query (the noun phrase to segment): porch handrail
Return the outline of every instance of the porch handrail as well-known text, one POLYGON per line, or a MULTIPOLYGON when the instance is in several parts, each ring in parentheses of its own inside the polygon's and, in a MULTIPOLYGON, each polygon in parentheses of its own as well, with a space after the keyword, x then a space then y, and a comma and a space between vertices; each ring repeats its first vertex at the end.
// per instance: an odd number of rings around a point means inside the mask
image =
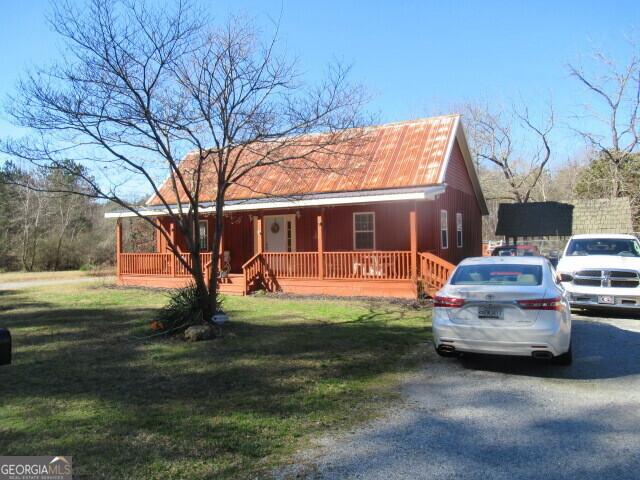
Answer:
MULTIPOLYGON (((189 272, 182 262, 171 252, 156 252, 138 253, 132 252, 130 253, 119 253, 118 270, 117 275, 124 275, 145 276, 149 275, 156 276, 181 277, 190 276, 189 272)), ((205 271, 208 265, 210 265, 212 256, 211 252, 202 252, 200 255, 201 268, 205 271)), ((188 265, 192 266, 192 255, 187 253, 181 254, 182 258, 188 265)))
POLYGON ((252 283, 256 281, 262 276, 264 275, 262 257, 262 253, 257 253, 246 262, 242 266, 244 281, 244 295, 250 293, 252 283))
POLYGON ((271 275, 272 274, 275 278, 316 278, 319 276, 318 267, 318 252, 262 252, 262 258, 271 275))
POLYGON ((411 280, 411 251, 383 251, 373 250, 371 251, 328 251, 323 252, 324 272, 324 277, 328 279, 356 279, 379 280, 411 280))
POLYGON ((249 267, 251 263, 255 262, 257 258, 258 258, 263 254, 259 253, 256 253, 255 255, 251 257, 248 261, 243 264, 242 267, 243 270, 249 267))
POLYGON ((419 278, 425 283, 425 291, 431 295, 444 286, 454 269, 455 265, 431 253, 425 252, 418 252, 419 264, 419 278))

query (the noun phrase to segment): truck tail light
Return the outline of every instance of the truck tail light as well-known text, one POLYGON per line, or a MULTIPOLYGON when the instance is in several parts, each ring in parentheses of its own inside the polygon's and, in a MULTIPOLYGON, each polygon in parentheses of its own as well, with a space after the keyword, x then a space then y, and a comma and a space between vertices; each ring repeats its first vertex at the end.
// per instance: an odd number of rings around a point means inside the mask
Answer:
POLYGON ((461 298, 441 296, 435 296, 433 306, 443 308, 461 308, 465 304, 465 300, 461 298))

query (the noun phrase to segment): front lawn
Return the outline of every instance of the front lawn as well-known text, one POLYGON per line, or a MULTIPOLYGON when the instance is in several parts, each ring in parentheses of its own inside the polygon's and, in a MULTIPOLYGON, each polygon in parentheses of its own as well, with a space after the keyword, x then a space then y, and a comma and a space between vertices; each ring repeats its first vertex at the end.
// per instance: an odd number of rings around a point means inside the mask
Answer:
POLYGON ((396 395, 400 371, 419 364, 419 355, 408 355, 430 339, 429 318, 425 311, 386 302, 295 300, 267 297, 227 297, 226 308, 232 319, 223 338, 191 344, 175 340, 148 339, 150 319, 165 300, 163 292, 73 285, 0 293, 0 326, 10 328, 14 339, 14 365, 0 367, 0 453, 4 455, 72 455, 76 475, 82 478, 230 478, 267 475, 268 470, 313 436, 331 429, 346 428, 371 416, 396 395))

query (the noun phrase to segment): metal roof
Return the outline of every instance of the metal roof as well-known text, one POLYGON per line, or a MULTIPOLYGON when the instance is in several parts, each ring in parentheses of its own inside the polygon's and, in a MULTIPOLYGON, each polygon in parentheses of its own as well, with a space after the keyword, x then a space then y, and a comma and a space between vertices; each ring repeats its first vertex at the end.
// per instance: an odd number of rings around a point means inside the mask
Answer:
MULTIPOLYGON (((278 155, 292 159, 277 165, 259 167, 253 170, 242 179, 242 185, 234 184, 227 191, 226 200, 247 200, 271 197, 392 189, 437 185, 443 183, 444 173, 459 123, 459 115, 442 116, 366 128, 358 139, 348 140, 329 151, 325 148, 319 148, 305 154, 301 153, 319 143, 329 134, 301 137, 299 142, 287 146, 278 151, 278 155), (301 166, 295 160, 296 155, 305 156, 304 165, 312 163, 320 168, 288 168, 301 166)), ((213 172, 204 171, 203 192, 200 197, 203 202, 215 200, 215 184, 213 172)), ((170 183, 166 181, 159 191, 169 204, 177 202, 170 183)), ((193 169, 196 158, 188 155, 182 162, 180 167, 184 172, 193 169)), ((240 157, 240 163, 249 162, 254 158, 249 149, 240 157)), ((154 195, 148 200, 147 205, 162 205, 161 201, 154 195)))

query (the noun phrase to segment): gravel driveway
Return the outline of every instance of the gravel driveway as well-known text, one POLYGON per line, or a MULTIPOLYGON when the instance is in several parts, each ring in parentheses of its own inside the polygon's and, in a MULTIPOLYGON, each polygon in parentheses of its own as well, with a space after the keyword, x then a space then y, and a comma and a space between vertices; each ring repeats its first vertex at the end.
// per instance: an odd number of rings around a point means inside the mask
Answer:
POLYGON ((640 319, 574 316, 573 331, 574 364, 568 368, 537 363, 527 359, 510 359, 476 356, 462 360, 442 359, 434 354, 422 372, 409 380, 404 388, 405 402, 371 425, 345 435, 321 439, 318 446, 300 454, 296 463, 277 476, 337 479, 353 478, 374 479, 495 479, 532 478, 567 479, 640 479, 640 319))
POLYGON ((17 290, 26 289, 44 286, 58 285, 79 284, 96 282, 101 281, 107 283, 111 283, 115 281, 115 276, 110 276, 92 277, 86 276, 88 277, 71 278, 32 280, 13 282, 0 282, 0 290, 17 290))

